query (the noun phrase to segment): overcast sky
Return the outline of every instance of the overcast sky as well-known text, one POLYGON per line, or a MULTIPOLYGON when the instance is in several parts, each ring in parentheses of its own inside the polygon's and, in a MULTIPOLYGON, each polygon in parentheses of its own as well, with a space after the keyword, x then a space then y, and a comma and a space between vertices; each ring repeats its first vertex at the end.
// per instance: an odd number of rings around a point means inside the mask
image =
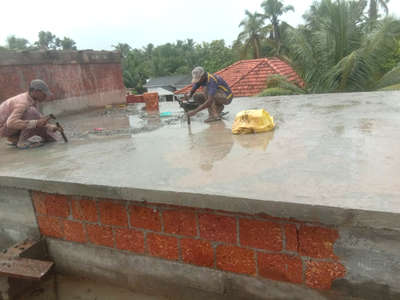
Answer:
MULTIPOLYGON (((25 38, 32 42, 36 41, 38 32, 42 30, 49 31, 61 38, 65 36, 72 38, 80 49, 110 50, 112 45, 119 43, 127 43, 134 48, 140 48, 150 43, 157 45, 191 38, 196 42, 210 42, 217 39, 223 39, 230 44, 237 36, 240 31, 239 24, 245 17, 244 11, 248 8, 249 12, 262 11, 260 5, 263 0, 204 0, 200 1, 182 0, 149 0, 137 1, 115 0, 43 0, 39 1, 25 0, 3 0, 1 4, 0 31, 0 45, 5 45, 7 37, 11 35, 25 38)), ((294 27, 302 22, 302 16, 313 1, 309 0, 285 0, 285 4, 292 4, 295 8, 295 12, 286 15, 282 18, 294 27)), ((400 17, 400 0, 391 0, 389 6, 390 12, 400 17)))

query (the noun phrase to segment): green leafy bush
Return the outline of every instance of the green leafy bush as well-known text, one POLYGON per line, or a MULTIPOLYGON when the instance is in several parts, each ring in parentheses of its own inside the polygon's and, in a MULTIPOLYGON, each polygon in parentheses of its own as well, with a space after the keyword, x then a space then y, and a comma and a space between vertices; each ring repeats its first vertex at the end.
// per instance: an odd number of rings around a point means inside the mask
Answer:
POLYGON ((272 75, 270 75, 267 79, 266 83, 267 89, 276 88, 278 88, 286 90, 291 91, 291 94, 304 94, 307 92, 306 91, 302 89, 295 84, 291 82, 284 76, 276 74, 272 75))
POLYGON ((273 87, 275 88, 270 88, 266 89, 257 95, 258 96, 262 97, 271 96, 276 96, 289 95, 293 95, 294 93, 290 90, 278 87, 273 87))
POLYGON ((378 91, 396 91, 400 90, 400 84, 396 84, 396 85, 389 86, 381 89, 378 91))

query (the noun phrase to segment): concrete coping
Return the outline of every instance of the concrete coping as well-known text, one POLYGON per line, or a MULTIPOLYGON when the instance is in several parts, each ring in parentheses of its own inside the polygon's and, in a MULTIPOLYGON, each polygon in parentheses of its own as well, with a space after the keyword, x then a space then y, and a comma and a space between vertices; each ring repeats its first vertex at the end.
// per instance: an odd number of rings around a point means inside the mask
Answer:
POLYGON ((400 226, 398 222, 400 214, 396 213, 381 212, 355 209, 349 209, 323 205, 313 205, 276 201, 270 201, 218 195, 194 193, 174 191, 142 189, 127 187, 121 187, 102 185, 84 184, 27 178, 20 178, 0 176, 0 186, 4 187, 31 190, 64 195, 88 197, 130 201, 136 201, 148 203, 174 205, 205 209, 219 210, 236 213, 253 214, 265 214, 275 217, 289 219, 309 223, 319 223, 332 226, 359 227, 382 229, 400 230, 400 226))
POLYGON ((77 51, 71 50, 67 51, 57 50, 36 50, 34 51, 0 51, 0 66, 32 65, 49 64, 93 64, 116 63, 120 63, 121 59, 121 54, 117 51, 105 51, 83 50, 77 51))

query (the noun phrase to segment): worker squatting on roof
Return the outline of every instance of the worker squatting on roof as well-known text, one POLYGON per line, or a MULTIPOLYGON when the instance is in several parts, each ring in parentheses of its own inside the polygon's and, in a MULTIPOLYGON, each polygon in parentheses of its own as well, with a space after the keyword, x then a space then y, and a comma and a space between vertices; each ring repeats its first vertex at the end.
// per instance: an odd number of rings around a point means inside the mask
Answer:
POLYGON ((209 122, 221 120, 221 114, 224 108, 224 105, 230 104, 233 98, 233 94, 229 86, 221 76, 208 73, 201 67, 195 67, 192 72, 192 81, 193 85, 189 94, 185 95, 184 99, 189 100, 193 95, 194 101, 203 103, 195 109, 188 112, 189 117, 194 115, 203 109, 208 108, 209 118, 204 121, 209 122), (203 87, 203 92, 194 94, 199 87, 203 87))
POLYGON ((20 149, 32 148, 41 146, 47 142, 53 142, 57 140, 55 132, 63 129, 61 129, 55 125, 47 123, 51 117, 46 117, 41 114, 38 109, 38 104, 44 101, 48 97, 52 95, 46 83, 38 78, 30 82, 29 91, 10 98, 0 104, 0 137, 7 137, 7 143, 11 146, 15 146, 20 149), (42 140, 38 142, 32 142, 28 139, 34 136, 39 136, 42 140))

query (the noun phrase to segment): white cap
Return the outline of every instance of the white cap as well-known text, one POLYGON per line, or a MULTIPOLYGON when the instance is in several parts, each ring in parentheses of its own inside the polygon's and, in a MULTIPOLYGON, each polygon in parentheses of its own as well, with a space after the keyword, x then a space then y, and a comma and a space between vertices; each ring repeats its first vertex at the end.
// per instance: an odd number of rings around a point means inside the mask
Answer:
POLYGON ((203 67, 197 66, 199 67, 195 67, 192 71, 192 83, 197 83, 205 73, 205 71, 203 67))

